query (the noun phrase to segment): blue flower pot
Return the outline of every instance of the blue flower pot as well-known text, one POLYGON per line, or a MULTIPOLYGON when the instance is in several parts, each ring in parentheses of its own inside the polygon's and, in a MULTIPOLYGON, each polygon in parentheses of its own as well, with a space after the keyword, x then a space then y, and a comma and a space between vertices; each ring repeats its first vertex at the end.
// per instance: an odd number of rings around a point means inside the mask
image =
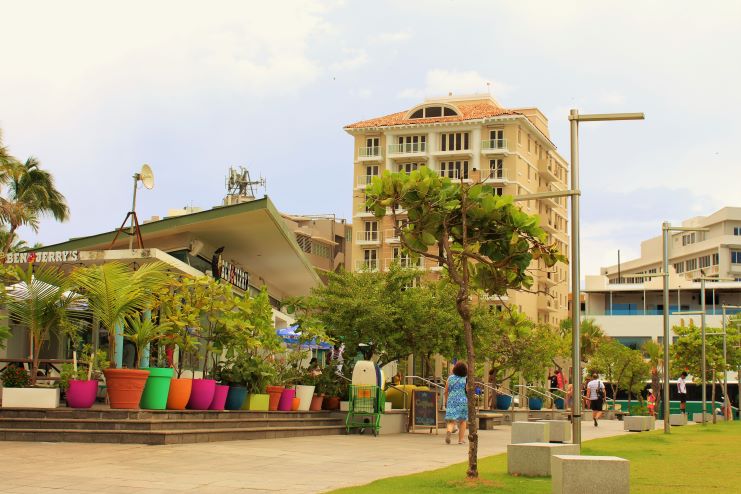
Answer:
POLYGON ((240 410, 247 396, 247 388, 240 386, 231 386, 230 385, 225 404, 225 410, 240 410))
POLYGON ((542 402, 541 398, 535 397, 530 397, 528 400, 528 405, 530 410, 541 410, 542 408, 542 402))
POLYGON ((554 401, 556 409, 563 410, 565 405, 565 402, 563 398, 556 398, 554 401))
POLYGON ((510 407, 512 402, 512 398, 511 396, 499 394, 496 398, 496 408, 500 410, 508 410, 510 407))

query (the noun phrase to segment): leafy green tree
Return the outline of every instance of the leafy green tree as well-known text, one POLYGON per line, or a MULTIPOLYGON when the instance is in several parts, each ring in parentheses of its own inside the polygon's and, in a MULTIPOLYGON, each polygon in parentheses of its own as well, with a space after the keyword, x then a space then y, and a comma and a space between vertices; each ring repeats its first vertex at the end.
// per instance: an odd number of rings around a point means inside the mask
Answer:
POLYGON ((630 350, 630 356, 628 364, 623 373, 619 385, 620 388, 625 390, 628 394, 628 408, 630 411, 631 400, 632 396, 637 396, 641 404, 643 404, 643 397, 641 393, 645 387, 646 382, 650 376, 650 368, 649 364, 643 357, 640 351, 636 350, 630 350))
POLYGON ((642 345, 641 350, 648 358, 648 362, 650 367, 652 388, 654 396, 656 400, 655 405, 656 410, 662 410, 661 399, 662 401, 662 385, 663 371, 663 347, 653 340, 648 340, 642 345))
POLYGON ((52 173, 42 169, 38 160, 33 157, 28 158, 25 162, 21 162, 7 155, 5 150, 4 155, 0 160, 0 189, 4 193, 0 197, 0 218, 7 226, 7 234, 2 249, 2 254, 7 254, 16 240, 16 230, 22 226, 28 226, 34 231, 38 231, 39 221, 42 216, 48 215, 59 221, 66 221, 69 216, 69 210, 64 196, 57 190, 52 173))
POLYGON ((344 343, 349 354, 355 354, 360 347, 366 344, 379 366, 405 357, 412 353, 427 356, 435 354, 453 355, 458 344, 458 322, 453 296, 455 289, 447 282, 422 281, 416 288, 411 288, 421 273, 393 265, 388 272, 329 273, 327 284, 314 289, 310 296, 301 301, 302 318, 312 317, 324 327, 329 338, 344 343))
POLYGON ((599 345, 594 353, 591 357, 588 364, 590 370, 603 374, 605 378, 610 384, 614 406, 619 385, 627 369, 632 365, 634 356, 634 351, 612 338, 608 338, 599 345))
POLYGON ((16 266, 16 272, 19 282, 14 286, 7 302, 8 312, 13 319, 27 328, 33 353, 32 358, 31 381, 33 386, 36 382, 41 348, 49 339, 52 332, 67 324, 71 324, 70 317, 82 315, 80 311, 75 311, 75 306, 80 300, 80 296, 71 291, 68 275, 54 266, 42 266, 35 268, 29 266, 25 269, 16 266))
MULTIPOLYGON (((580 330, 580 337, 581 341, 580 348, 581 363, 586 364, 602 343, 606 341, 607 337, 599 325, 592 319, 585 319, 581 321, 580 330)), ((568 353, 563 356, 571 357, 572 335, 573 327, 571 319, 566 319, 561 321, 559 326, 559 330, 564 339, 568 353)))
POLYGON ((166 265, 159 262, 146 264, 134 270, 119 262, 110 262, 103 264, 79 268, 73 272, 71 279, 74 286, 87 300, 89 309, 102 325, 107 329, 109 337, 109 355, 111 367, 115 368, 116 327, 123 329, 126 318, 152 308, 156 300, 155 295, 167 282, 166 265))
MULTIPOLYGON (((462 323, 468 364, 472 377, 476 369, 471 300, 472 293, 477 288, 492 296, 505 296, 509 290, 530 289, 534 282, 528 270, 534 261, 541 260, 547 268, 565 259, 554 246, 546 244, 546 235, 538 225, 538 218, 527 214, 514 204, 511 196, 497 196, 489 185, 457 183, 439 175, 425 166, 409 174, 385 172, 366 188, 367 206, 372 209, 376 217, 383 217, 389 208, 397 225, 400 210, 406 210, 408 222, 400 232, 401 243, 412 253, 435 261, 445 267, 448 279, 458 288, 455 296, 456 308, 462 323)), ((478 477, 477 454, 478 438, 474 379, 469 379, 467 387, 469 418, 469 462, 467 476, 478 477)))

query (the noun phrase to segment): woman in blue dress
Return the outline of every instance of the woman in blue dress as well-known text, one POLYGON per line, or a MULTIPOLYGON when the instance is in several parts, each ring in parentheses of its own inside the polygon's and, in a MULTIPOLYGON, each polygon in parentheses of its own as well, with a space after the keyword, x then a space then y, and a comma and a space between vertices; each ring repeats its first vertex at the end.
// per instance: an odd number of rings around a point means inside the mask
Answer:
POLYGON ((449 376, 445 388, 446 411, 445 418, 447 423, 446 444, 450 444, 451 440, 451 435, 457 422, 459 435, 458 444, 463 444, 467 426, 468 408, 468 403, 466 393, 467 367, 464 362, 460 361, 453 367, 453 374, 449 376))

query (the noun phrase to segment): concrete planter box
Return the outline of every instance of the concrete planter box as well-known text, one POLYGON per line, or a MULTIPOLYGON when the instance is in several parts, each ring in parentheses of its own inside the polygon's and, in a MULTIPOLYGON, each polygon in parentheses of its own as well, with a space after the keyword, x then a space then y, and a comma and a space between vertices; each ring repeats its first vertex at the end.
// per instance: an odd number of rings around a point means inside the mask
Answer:
POLYGON ((561 455, 555 454, 551 458, 552 494, 590 493, 611 494, 630 494, 629 461, 622 458, 609 456, 585 456, 561 455))
MULTIPOLYGON (((567 420, 544 420, 539 422, 545 422, 549 424, 549 442, 554 443, 566 443, 571 441, 572 433, 572 424, 567 420)), ((562 453, 565 454, 572 454, 570 453, 562 453)))
POLYGON ((671 414, 670 417, 670 425, 673 426, 683 426, 688 424, 687 415, 683 414, 671 414))
POLYGON ((637 432, 654 430, 655 426, 655 418, 650 416, 626 416, 623 421, 624 423, 624 431, 633 431, 637 432))
POLYGON ((524 444, 511 444, 507 446, 507 455, 508 473, 533 477, 546 477, 551 475, 551 457, 556 454, 563 455, 577 455, 581 452, 579 445, 575 444, 522 443, 524 444))
POLYGON ((511 430, 511 444, 532 443, 548 443, 550 434, 549 423, 545 422, 513 422, 511 430))
POLYGON ((349 411, 349 401, 340 401, 340 411, 344 411, 345 412, 349 411))
POLYGON ((2 408, 58 408, 60 401, 60 388, 2 388, 2 408))
MULTIPOLYGON (((693 421, 696 423, 702 423, 702 412, 693 413, 693 421)), ((705 415, 705 423, 713 423, 713 414, 708 412, 705 415)), ((716 415, 716 421, 719 422, 724 421, 724 417, 720 415, 716 415)))

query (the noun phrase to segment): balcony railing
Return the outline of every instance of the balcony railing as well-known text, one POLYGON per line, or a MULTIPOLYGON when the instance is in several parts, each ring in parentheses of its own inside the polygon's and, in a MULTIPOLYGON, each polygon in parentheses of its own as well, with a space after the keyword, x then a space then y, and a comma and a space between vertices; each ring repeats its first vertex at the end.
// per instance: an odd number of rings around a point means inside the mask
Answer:
POLYGON ((508 150, 508 144, 506 139, 492 139, 488 140, 483 140, 481 143, 481 148, 483 152, 490 151, 499 151, 508 150))
POLYGON ((417 143, 390 144, 388 147, 388 154, 417 154, 426 152, 426 142, 417 143))
POLYGON ((360 231, 356 233, 356 239, 357 243, 379 243, 381 237, 379 231, 360 231))
POLYGON ((486 181, 503 182, 507 182, 508 180, 506 171, 498 168, 492 169, 482 169, 480 173, 481 173, 481 179, 486 181))
POLYGON ((355 265, 355 271, 378 271, 378 259, 370 259, 368 260, 356 260, 355 265))
POLYGON ((357 187, 360 188, 364 188, 368 185, 372 183, 373 178, 379 176, 377 175, 362 175, 357 177, 357 187))
POLYGON ((444 169, 446 170, 439 169, 438 172, 440 176, 445 177, 456 180, 460 180, 462 178, 467 181, 470 177, 467 169, 460 169, 454 168, 452 169, 444 169))
POLYGON ((380 157, 380 146, 374 146, 372 147, 363 147, 359 148, 359 158, 373 158, 380 157))
POLYGON ((386 258, 384 265, 385 269, 388 270, 394 262, 398 263, 401 268, 408 269, 424 269, 424 259, 421 257, 416 258, 408 257, 396 257, 394 258, 386 258))
POLYGON ((383 234, 385 242, 390 243, 400 243, 401 239, 400 230, 395 228, 391 229, 386 229, 383 234))

